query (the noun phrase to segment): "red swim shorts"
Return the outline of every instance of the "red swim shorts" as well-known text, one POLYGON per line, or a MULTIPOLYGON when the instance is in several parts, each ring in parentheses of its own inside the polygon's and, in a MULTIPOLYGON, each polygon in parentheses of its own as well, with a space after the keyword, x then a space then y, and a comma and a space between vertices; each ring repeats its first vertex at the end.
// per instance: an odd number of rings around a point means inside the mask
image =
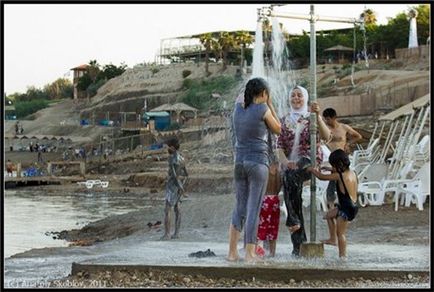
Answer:
POLYGON ((266 195, 263 200, 261 209, 260 214, 259 220, 258 235, 257 233, 258 240, 264 241, 265 240, 277 240, 278 231, 280 218, 280 201, 278 195, 266 195))

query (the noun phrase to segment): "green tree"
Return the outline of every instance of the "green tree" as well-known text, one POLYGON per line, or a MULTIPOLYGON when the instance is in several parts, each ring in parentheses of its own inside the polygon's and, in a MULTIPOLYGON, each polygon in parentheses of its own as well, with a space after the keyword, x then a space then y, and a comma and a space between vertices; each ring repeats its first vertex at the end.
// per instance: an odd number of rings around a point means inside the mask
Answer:
POLYGON ((107 64, 109 65, 104 65, 102 71, 100 71, 95 80, 97 82, 100 80, 108 80, 123 74, 126 71, 127 65, 123 64, 119 65, 121 66, 116 66, 112 64, 107 64))
POLYGON ((429 37, 430 33, 430 5, 428 4, 423 4, 413 8, 417 11, 417 29, 419 44, 425 44, 428 37, 429 37))
POLYGON ((69 97, 71 97, 73 92, 73 86, 70 80, 62 78, 58 78, 57 80, 51 83, 44 86, 44 90, 50 99, 59 99, 69 97))
POLYGON ((376 15, 376 13, 371 9, 367 8, 363 10, 363 11, 360 15, 360 17, 364 19, 364 22, 366 26, 369 26, 376 25, 377 20, 376 15))
POLYGON ((240 64, 240 68, 244 67, 243 66, 244 61, 245 57, 245 51, 247 46, 253 43, 254 39, 254 37, 247 31, 238 31, 235 36, 235 40, 237 44, 240 48, 241 49, 240 56, 241 59, 240 64))
POLYGON ((205 71, 208 76, 210 74, 209 69, 209 55, 212 49, 213 42, 213 38, 211 34, 212 33, 207 33, 200 36, 200 41, 203 46, 204 46, 205 50, 205 71))
POLYGON ((94 82, 96 81, 97 77, 101 70, 100 67, 101 67, 100 64, 98 64, 97 60, 93 60, 89 61, 89 66, 87 71, 92 82, 94 82))
POLYGON ((77 90, 80 91, 86 91, 89 86, 93 83, 92 78, 91 78, 89 73, 87 71, 86 73, 85 73, 78 79, 77 86, 77 90))
POLYGON ((236 43, 234 35, 227 32, 221 32, 219 36, 218 42, 221 48, 222 57, 223 61, 223 65, 222 70, 226 70, 228 62, 228 55, 229 51, 235 48, 237 44, 236 43))

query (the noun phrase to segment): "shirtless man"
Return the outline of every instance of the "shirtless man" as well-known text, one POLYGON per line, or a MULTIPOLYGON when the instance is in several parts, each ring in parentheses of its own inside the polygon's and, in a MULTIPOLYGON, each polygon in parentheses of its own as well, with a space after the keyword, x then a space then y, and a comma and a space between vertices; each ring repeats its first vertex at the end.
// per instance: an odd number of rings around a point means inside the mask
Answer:
POLYGON ((13 163, 8 159, 8 161, 6 163, 6 167, 7 175, 11 177, 12 175, 13 177, 13 172, 15 169, 13 168, 15 168, 13 163))
MULTIPOLYGON (((332 108, 328 108, 323 111, 323 115, 325 122, 332 133, 332 137, 330 141, 328 141, 327 145, 332 152, 338 149, 341 149, 348 153, 355 143, 362 139, 362 136, 350 126, 337 121, 337 116, 336 111, 332 108), (346 139, 348 135, 349 139, 346 139)), ((329 219, 327 221, 329 230, 330 238, 326 240, 321 240, 324 244, 337 245, 336 223, 334 218, 329 219)), ((334 208, 334 203, 336 199, 336 181, 330 181, 327 188, 327 205, 328 209, 334 208)), ((323 167, 324 170, 332 170, 329 168, 323 167)))

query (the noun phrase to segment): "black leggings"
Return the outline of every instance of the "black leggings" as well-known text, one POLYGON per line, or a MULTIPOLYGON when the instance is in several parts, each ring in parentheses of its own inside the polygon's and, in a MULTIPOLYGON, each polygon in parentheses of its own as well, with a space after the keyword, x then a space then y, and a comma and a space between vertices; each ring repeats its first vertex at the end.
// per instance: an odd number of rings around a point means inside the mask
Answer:
POLYGON ((284 195, 284 199, 288 214, 286 222, 286 226, 290 227, 296 225, 300 225, 300 229, 299 229, 291 234, 291 239, 293 246, 293 254, 299 255, 300 247, 301 243, 306 242, 307 240, 305 232, 304 220, 302 210, 302 195, 303 183, 308 176, 305 175, 304 170, 295 169, 295 170, 289 169, 285 171, 283 179, 284 195))

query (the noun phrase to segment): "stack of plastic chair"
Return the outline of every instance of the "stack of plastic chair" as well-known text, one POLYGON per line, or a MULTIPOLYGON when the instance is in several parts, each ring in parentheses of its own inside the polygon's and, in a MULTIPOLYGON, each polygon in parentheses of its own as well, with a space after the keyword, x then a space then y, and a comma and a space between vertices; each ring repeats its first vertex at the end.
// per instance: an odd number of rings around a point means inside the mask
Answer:
POLYGON ((360 206, 372 205, 376 206, 384 204, 385 193, 392 192, 396 193, 398 188, 399 183, 408 181, 408 176, 413 170, 413 162, 410 161, 401 169, 396 178, 384 178, 379 181, 369 181, 360 183, 358 187, 358 192, 362 193, 358 198, 360 206))
POLYGON ((419 210, 423 210, 423 205, 427 197, 430 193, 430 162, 425 162, 423 166, 419 169, 413 179, 408 180, 404 180, 399 183, 396 190, 395 197, 395 211, 399 210, 398 209, 398 204, 401 197, 401 206, 403 202, 407 208, 410 204, 414 203, 419 210))

